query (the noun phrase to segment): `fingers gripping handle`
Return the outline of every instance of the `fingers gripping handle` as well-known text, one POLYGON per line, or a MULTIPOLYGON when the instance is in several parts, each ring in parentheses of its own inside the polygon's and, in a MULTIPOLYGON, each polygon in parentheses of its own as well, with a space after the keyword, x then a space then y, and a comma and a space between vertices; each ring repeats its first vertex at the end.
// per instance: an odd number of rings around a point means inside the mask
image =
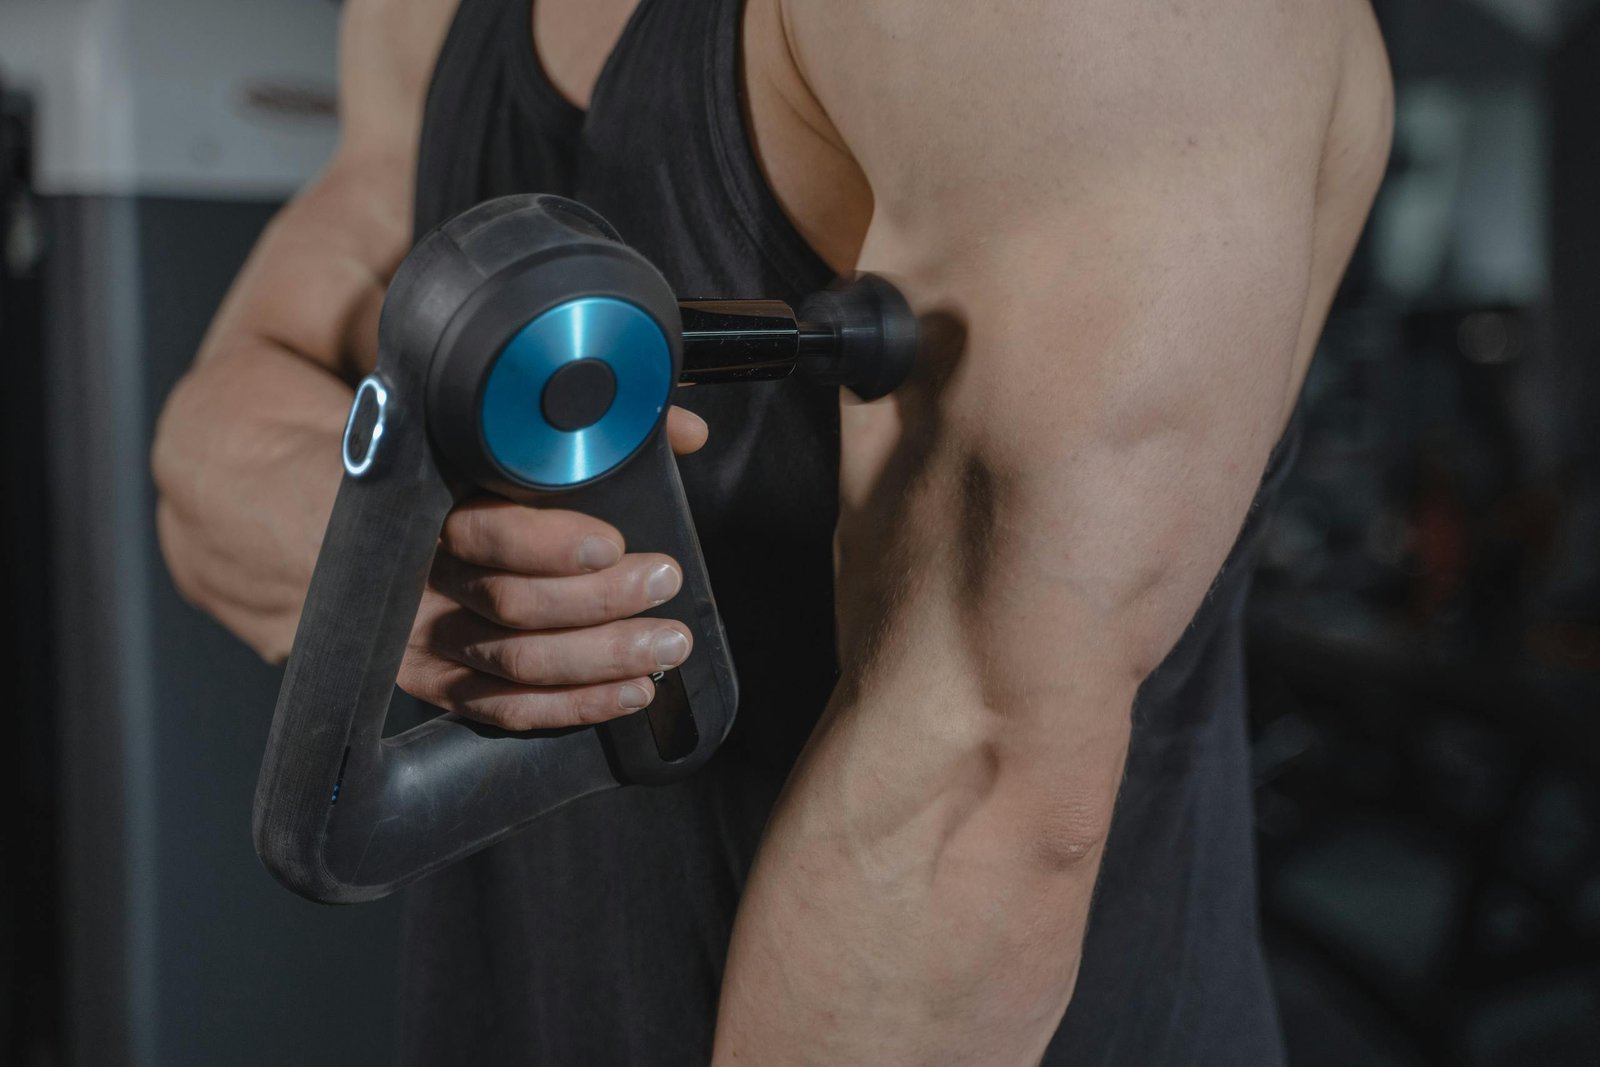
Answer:
POLYGON ((678 561, 684 577, 677 596, 643 615, 682 621, 695 636, 695 647, 682 666, 656 675, 656 697, 645 711, 605 724, 601 729, 618 779, 650 785, 674 780, 704 764, 731 729, 738 700, 736 674, 675 461, 665 434, 657 433, 634 460, 595 487, 552 499, 551 506, 569 507, 609 522, 620 530, 630 552, 664 553, 678 561))
POLYGON ((254 824, 256 848, 270 869, 292 889, 316 900, 342 903, 372 899, 506 835, 545 809, 615 784, 597 738, 590 731, 553 735, 532 743, 446 715, 386 742, 382 736, 397 676, 442 523, 454 497, 432 461, 419 420, 407 420, 391 409, 385 425, 387 470, 343 479, 283 683, 258 785, 254 824))
POLYGON ((662 434, 602 492, 596 487, 551 499, 552 506, 578 506, 618 526, 632 549, 673 554, 685 573, 680 594, 646 614, 683 621, 698 635, 695 651, 683 665, 657 679, 657 699, 643 711, 593 729, 511 734, 446 714, 392 739, 381 735, 442 522, 455 500, 416 429, 391 414, 385 429, 395 464, 374 476, 345 478, 334 508, 280 695, 257 790, 254 830, 257 850, 273 873, 299 894, 331 904, 372 900, 507 836, 541 815, 586 795, 627 783, 653 784, 675 779, 704 763, 728 733, 738 701, 734 672, 671 450, 662 434))

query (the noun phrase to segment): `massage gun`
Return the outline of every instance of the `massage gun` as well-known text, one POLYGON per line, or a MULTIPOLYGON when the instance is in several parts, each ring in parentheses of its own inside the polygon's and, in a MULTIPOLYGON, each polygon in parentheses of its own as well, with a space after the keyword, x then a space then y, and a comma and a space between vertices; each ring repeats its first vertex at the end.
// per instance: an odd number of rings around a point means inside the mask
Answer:
POLYGON ((593 211, 560 196, 522 195, 489 201, 454 218, 421 240, 397 271, 381 312, 378 367, 357 389, 341 445, 345 472, 318 559, 280 692, 255 798, 253 837, 262 860, 289 888, 313 900, 341 904, 371 900, 505 838, 547 812, 602 789, 676 781, 703 765, 730 731, 737 703, 737 680, 664 423, 676 385, 770 380, 795 374, 873 399, 891 392, 908 373, 916 346, 916 321, 896 288, 872 274, 806 299, 796 311, 781 301, 678 301, 660 273, 593 211), (391 738, 383 736, 395 683, 443 522, 455 503, 487 491, 526 505, 577 510, 609 522, 623 534, 629 551, 666 553, 680 564, 684 582, 675 598, 643 614, 683 621, 696 637, 685 663, 656 677, 656 697, 647 708, 596 727, 511 733, 444 713, 391 738))

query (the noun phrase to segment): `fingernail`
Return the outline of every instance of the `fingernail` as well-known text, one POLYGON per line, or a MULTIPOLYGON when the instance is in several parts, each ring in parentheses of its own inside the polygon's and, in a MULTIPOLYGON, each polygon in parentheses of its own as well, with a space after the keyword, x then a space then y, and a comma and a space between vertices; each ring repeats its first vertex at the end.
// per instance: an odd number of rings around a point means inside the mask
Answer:
POLYGON ((635 684, 630 683, 620 687, 618 693, 618 702, 620 707, 626 710, 638 710, 647 706, 650 698, 646 690, 635 684))
POLYGON ((650 571, 647 581, 647 594, 653 606, 661 604, 675 596, 681 586, 681 576, 675 567, 667 564, 658 564, 650 571))
POLYGON ((666 669, 675 667, 685 659, 689 650, 689 640, 680 632, 675 630, 659 631, 652 643, 652 651, 659 668, 666 669))
POLYGON ((619 561, 622 555, 621 548, 613 540, 597 535, 589 535, 580 543, 579 554, 580 565, 590 570, 599 570, 613 565, 619 561))

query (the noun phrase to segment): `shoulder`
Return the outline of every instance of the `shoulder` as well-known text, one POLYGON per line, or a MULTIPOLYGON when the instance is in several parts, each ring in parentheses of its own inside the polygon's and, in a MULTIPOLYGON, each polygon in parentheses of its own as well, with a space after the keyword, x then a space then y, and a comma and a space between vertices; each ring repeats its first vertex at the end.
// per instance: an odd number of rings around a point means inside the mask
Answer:
POLYGON ((435 62, 459 3, 470 3, 474 0, 347 0, 342 22, 340 52, 340 116, 346 146, 385 152, 411 152, 435 62))
POLYGON ((1329 125, 1328 168, 1375 187, 1387 162, 1394 128, 1395 88, 1387 51, 1375 16, 1366 0, 1347 0, 1341 7, 1341 76, 1334 112, 1329 125))
POLYGON ((993 4, 932 4, 918 0, 787 0, 783 14, 798 68, 870 174, 876 153, 925 165, 918 144, 946 152, 969 148, 991 154, 1017 150, 1042 163, 1057 160, 1075 167, 1091 156, 1140 151, 1162 137, 1188 138, 1225 130, 1272 134, 1280 151, 1318 152, 1347 61, 1348 43, 1367 0, 1323 0, 1270 4, 1249 0, 1000 0, 993 4))

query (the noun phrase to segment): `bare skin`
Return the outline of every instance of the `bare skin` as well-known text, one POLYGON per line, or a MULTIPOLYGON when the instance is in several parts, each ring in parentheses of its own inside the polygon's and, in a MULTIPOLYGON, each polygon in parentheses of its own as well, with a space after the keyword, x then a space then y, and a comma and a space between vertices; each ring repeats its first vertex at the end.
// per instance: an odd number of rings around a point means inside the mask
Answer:
MULTIPOLYGON (((843 677, 771 820, 737 917, 719 1016, 718 1063, 1036 1063, 1071 998, 1090 898, 1126 749, 1132 697, 1186 627, 1232 543, 1293 402, 1387 159, 1391 102, 1384 50, 1364 0, 1168 4, 1142 0, 945 5, 933 16, 924 0, 749 0, 744 31, 749 119, 763 169, 794 224, 833 267, 892 273, 924 316, 930 340, 918 377, 887 402, 843 405, 836 592, 843 677)), ((372 361, 372 325, 384 281, 404 250, 421 90, 453 3, 353 0, 346 19, 344 146, 334 164, 265 237, 165 416, 156 450, 163 542, 182 590, 272 659, 285 653, 338 476, 335 444, 354 378, 372 361)), ((616 539, 592 519, 477 502, 453 515, 401 683, 427 700, 493 721, 526 726, 620 714, 623 687, 647 680, 646 580, 665 559, 579 555, 586 538, 616 539)), ((633 0, 540 0, 535 21, 541 58, 559 89, 582 105, 633 0)), ((678 413, 674 447, 695 448, 706 430, 678 413)))
MULTIPOLYGON (((1096 0, 942 6, 937 18, 919 0, 813 0, 782 4, 776 21, 795 70, 775 75, 801 126, 843 146, 874 198, 857 262, 897 277, 931 326, 922 376, 886 403, 844 406, 836 584, 843 679, 771 818, 739 910, 724 981, 716 1049, 718 1063, 1024 1064, 1038 1061, 1072 997, 1091 897, 1125 756, 1133 695, 1187 627, 1238 533, 1272 446, 1283 429, 1386 163, 1392 108, 1387 63, 1369 8, 1356 0, 1182 4, 1096 0)), ((809 135, 756 124, 769 175, 784 175, 783 147, 809 135)))

